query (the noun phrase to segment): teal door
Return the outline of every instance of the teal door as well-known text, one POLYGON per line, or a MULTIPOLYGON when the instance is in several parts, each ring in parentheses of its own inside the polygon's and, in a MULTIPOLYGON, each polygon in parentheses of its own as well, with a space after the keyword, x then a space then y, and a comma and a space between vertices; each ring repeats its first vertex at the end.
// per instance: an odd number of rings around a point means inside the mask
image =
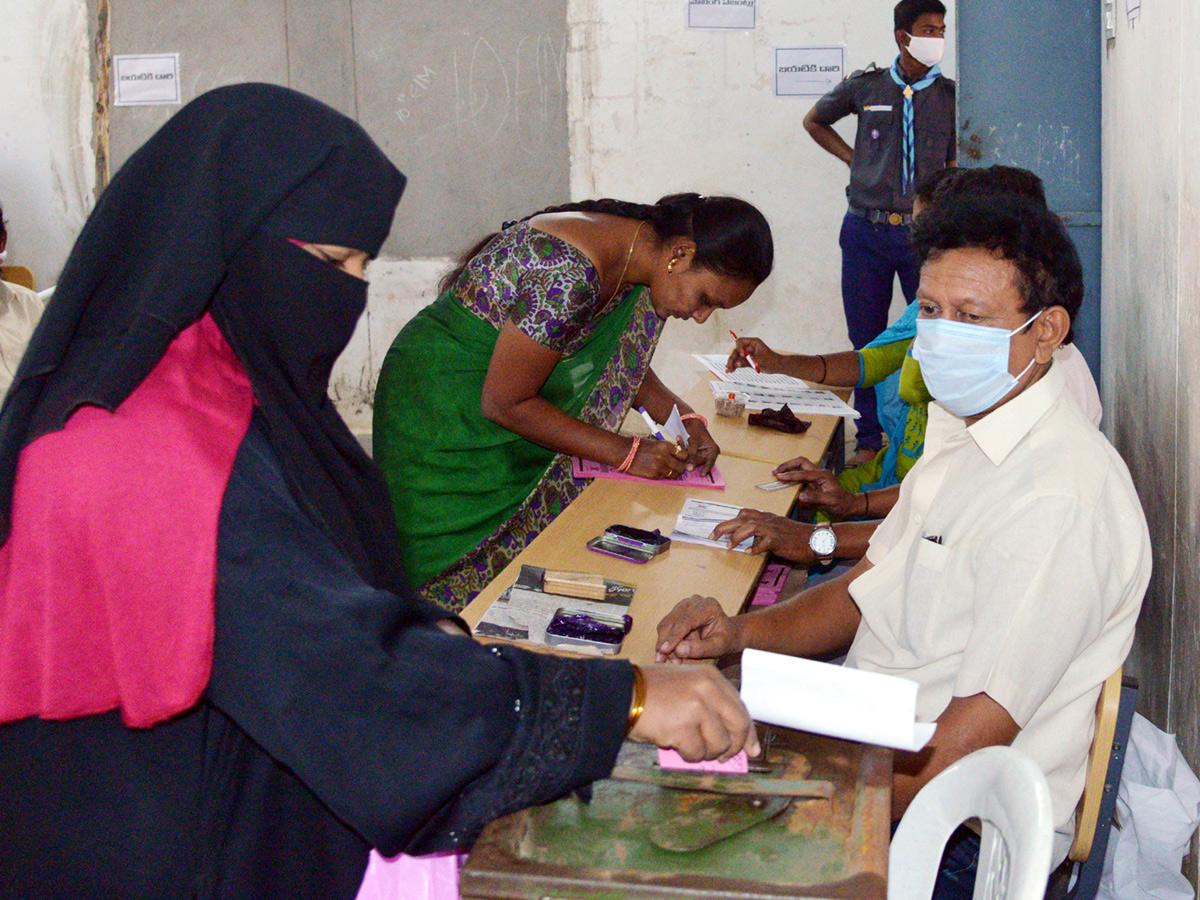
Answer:
POLYGON ((1097 0, 1022 0, 1018 3, 995 0, 958 0, 957 27, 960 144, 958 164, 967 166, 1010 165, 1030 169, 1044 180, 1050 207, 1065 220, 1082 260, 1087 294, 1074 327, 1077 344, 1100 382, 1101 165, 1100 144, 1102 32, 1101 5, 1097 0))

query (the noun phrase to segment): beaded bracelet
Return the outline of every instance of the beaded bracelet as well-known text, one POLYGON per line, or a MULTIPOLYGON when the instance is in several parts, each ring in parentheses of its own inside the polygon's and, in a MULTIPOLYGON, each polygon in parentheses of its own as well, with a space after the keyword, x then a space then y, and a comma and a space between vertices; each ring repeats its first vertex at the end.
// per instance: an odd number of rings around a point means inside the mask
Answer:
POLYGON ((681 416, 680 420, 684 422, 691 420, 698 420, 706 428, 708 424, 708 420, 702 415, 698 413, 693 412, 681 416))
POLYGON ((647 691, 645 677, 641 668, 636 664, 632 666, 634 679, 633 693, 627 725, 626 736, 630 733, 637 723, 644 709, 647 691))
POLYGON ((641 437, 634 437, 632 445, 628 454, 622 463, 617 467, 616 471, 620 473, 627 472, 631 467, 640 445, 641 441, 641 437))

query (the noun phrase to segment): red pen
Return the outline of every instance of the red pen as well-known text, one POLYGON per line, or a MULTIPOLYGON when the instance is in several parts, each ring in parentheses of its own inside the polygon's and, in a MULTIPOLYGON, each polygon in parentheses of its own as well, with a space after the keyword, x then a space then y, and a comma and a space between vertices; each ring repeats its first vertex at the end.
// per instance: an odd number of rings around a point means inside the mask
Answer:
MULTIPOLYGON (((749 353, 745 353, 744 356, 757 373, 761 373, 761 369, 754 359, 749 353)), ((734 339, 738 341, 738 337, 734 331, 730 328, 729 332, 734 339)))

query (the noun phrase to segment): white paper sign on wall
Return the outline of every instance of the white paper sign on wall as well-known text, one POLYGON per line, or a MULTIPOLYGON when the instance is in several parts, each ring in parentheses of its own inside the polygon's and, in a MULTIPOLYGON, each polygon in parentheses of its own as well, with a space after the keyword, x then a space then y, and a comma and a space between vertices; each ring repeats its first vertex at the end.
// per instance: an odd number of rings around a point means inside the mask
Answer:
POLYGON ((689 0, 687 10, 689 28, 710 29, 754 29, 756 24, 756 0, 689 0))
POLYGON ((775 48, 775 96, 792 96, 808 97, 824 95, 845 77, 845 46, 840 46, 775 48))
POLYGON ((114 106, 120 106, 181 104, 178 52, 166 54, 146 54, 114 55, 113 62, 114 106))

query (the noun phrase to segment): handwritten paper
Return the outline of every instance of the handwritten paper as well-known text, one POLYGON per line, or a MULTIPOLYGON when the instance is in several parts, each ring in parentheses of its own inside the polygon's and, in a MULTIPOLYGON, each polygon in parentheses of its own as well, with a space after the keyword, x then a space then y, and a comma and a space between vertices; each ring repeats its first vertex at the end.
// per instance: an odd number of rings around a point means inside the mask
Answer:
POLYGON ((728 538, 723 537, 718 540, 710 540, 709 536, 717 525, 736 517, 742 507, 692 498, 688 498, 685 502, 670 536, 673 541, 744 552, 748 551, 754 542, 750 537, 733 548, 728 538))
POLYGON ((715 463, 709 474, 703 476, 698 470, 686 471, 675 479, 649 479, 618 472, 611 466, 577 457, 572 459, 572 476, 577 479, 602 478, 621 481, 632 481, 659 485, 724 490, 727 484, 715 463))
POLYGON ((914 752, 923 748, 936 731, 936 724, 916 722, 917 684, 907 679, 752 649, 742 653, 741 697, 754 720, 819 734, 914 752))

